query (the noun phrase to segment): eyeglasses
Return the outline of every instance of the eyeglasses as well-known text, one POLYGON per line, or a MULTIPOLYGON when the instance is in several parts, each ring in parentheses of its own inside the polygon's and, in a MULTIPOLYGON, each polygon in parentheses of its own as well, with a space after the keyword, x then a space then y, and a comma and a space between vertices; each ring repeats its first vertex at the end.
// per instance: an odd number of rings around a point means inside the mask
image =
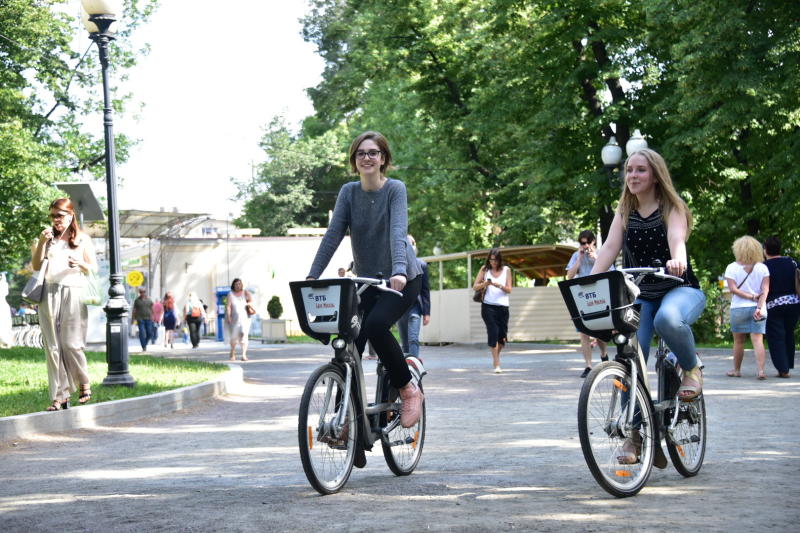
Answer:
POLYGON ((367 158, 374 159, 378 158, 382 152, 378 150, 372 150, 366 151, 360 150, 355 153, 356 158, 360 160, 367 158))
POLYGON ((69 215, 68 213, 50 213, 49 217, 53 220, 63 219, 65 217, 69 215))
POLYGON ((498 261, 500 260, 496 257, 493 256, 488 258, 490 259, 488 260, 493 261, 498 261))
POLYGON ((590 241, 579 241, 580 245, 589 245, 590 243, 590 241))

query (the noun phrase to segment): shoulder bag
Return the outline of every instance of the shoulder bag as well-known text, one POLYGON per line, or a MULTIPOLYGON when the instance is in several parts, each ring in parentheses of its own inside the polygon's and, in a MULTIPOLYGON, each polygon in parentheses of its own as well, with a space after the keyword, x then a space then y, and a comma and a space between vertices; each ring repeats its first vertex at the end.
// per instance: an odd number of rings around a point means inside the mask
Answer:
POLYGON ((34 272, 32 276, 26 284, 22 291, 21 295, 23 299, 30 303, 40 303, 43 297, 44 281, 49 262, 46 257, 42 262, 40 269, 34 272))
MULTIPOLYGON (((483 288, 478 290, 475 290, 472 298, 474 302, 478 303, 482 303, 485 296, 486 287, 483 288)), ((484 276, 484 280, 486 279, 487 275, 485 272, 484 276)))

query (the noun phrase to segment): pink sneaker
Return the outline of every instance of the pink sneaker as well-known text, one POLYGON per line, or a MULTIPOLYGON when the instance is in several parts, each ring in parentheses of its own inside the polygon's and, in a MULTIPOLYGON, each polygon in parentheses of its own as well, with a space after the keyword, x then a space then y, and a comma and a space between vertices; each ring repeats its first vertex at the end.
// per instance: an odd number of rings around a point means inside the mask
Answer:
POLYGON ((408 428, 414 426, 419 420, 421 416, 424 397, 423 393, 413 380, 399 390, 400 397, 402 401, 400 410, 401 424, 404 428, 408 428))

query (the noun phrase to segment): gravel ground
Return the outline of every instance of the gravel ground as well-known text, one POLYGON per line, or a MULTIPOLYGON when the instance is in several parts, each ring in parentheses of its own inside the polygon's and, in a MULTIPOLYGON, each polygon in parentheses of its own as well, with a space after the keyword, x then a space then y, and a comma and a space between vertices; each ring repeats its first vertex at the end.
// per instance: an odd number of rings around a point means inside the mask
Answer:
MULTIPOLYGON (((637 497, 616 500, 597 485, 583 460, 575 423, 583 363, 576 346, 513 344, 503 353, 503 374, 491 374, 488 350, 475 344, 425 348, 428 432, 420 467, 411 477, 394 477, 387 468, 378 445, 363 470, 355 469, 342 493, 321 497, 308 485, 298 455, 296 431, 298 402, 308 373, 329 359, 328 348, 320 345, 252 345, 251 362, 243 363, 246 384, 236 394, 203 402, 171 415, 125 424, 0 444, 0 530, 10 532, 48 532, 375 531, 387 529, 449 531, 752 531, 796 531, 800 518, 800 438, 800 378, 756 380, 752 354, 747 353, 744 378, 726 378, 731 358, 725 350, 704 350, 709 435, 705 465, 698 476, 684 480, 672 467, 654 471, 647 485, 637 497)), ((221 361, 227 358, 221 344, 209 343, 199 351, 177 350, 167 355, 221 361)), ((371 387, 374 382, 374 362, 364 362, 371 387)))

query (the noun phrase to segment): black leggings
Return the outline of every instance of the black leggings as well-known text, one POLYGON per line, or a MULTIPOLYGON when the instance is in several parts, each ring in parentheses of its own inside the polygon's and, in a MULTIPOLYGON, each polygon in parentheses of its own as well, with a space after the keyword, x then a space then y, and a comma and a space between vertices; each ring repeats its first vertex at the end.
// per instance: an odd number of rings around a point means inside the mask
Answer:
POLYGON ((390 332, 391 328, 417 300, 422 284, 422 276, 418 276, 406 284, 402 292, 402 298, 394 294, 370 287, 361 295, 361 300, 359 307, 363 312, 363 325, 356 343, 358 353, 362 354, 368 339, 388 372, 392 385, 398 389, 404 386, 412 379, 402 350, 394 335, 390 332))

